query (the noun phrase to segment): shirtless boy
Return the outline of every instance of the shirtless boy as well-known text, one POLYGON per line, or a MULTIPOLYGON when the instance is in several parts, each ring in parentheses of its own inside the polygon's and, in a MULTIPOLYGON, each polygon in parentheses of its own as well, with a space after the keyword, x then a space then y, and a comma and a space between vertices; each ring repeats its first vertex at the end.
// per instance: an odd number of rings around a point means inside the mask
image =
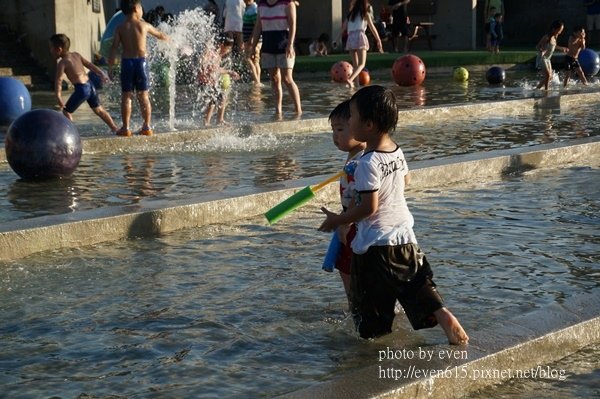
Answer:
POLYGON ((117 127, 110 115, 100 104, 94 85, 90 82, 85 69, 86 68, 99 75, 105 82, 109 79, 103 71, 76 52, 69 52, 70 40, 65 34, 55 34, 50 39, 50 51, 53 57, 58 60, 55 82, 55 92, 58 103, 63 113, 69 120, 73 120, 72 114, 85 100, 89 105, 95 114, 99 116, 109 127, 114 134, 117 130, 117 127), (62 101, 62 83, 64 74, 74 86, 75 90, 68 100, 66 104, 62 101))
POLYGON ((570 35, 568 43, 568 50, 565 57, 566 58, 567 70, 564 81, 564 86, 566 87, 571 76, 572 71, 575 71, 584 85, 586 85, 587 81, 584 73, 578 61, 579 52, 586 47, 585 36, 585 29, 581 26, 576 26, 572 34, 570 35))
POLYGON ((143 13, 141 0, 122 0, 121 5, 122 12, 126 15, 126 20, 116 28, 108 62, 109 68, 109 75, 112 75, 112 68, 115 62, 115 58, 118 48, 122 47, 121 71, 120 76, 122 93, 121 98, 122 128, 116 133, 121 136, 132 136, 129 126, 131 116, 133 93, 136 91, 144 124, 138 134, 149 136, 153 134, 151 127, 151 106, 148 89, 148 77, 146 57, 146 41, 148 33, 160 40, 168 40, 168 36, 142 19, 143 13))

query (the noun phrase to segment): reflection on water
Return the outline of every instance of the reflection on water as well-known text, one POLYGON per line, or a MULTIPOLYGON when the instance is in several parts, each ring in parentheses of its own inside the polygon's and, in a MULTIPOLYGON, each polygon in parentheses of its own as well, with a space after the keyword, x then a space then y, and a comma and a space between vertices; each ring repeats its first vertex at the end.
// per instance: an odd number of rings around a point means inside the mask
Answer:
MULTIPOLYGON (((439 329, 415 332, 401 316, 392 335, 372 342, 358 340, 344 311, 346 302, 339 276, 321 272, 320 265, 328 240, 315 231, 322 219, 316 203, 293 214, 275 226, 265 226, 262 218, 233 225, 208 226, 153 238, 112 242, 89 248, 56 251, 0 264, 0 383, 5 397, 77 397, 83 393, 99 397, 118 395, 126 397, 270 397, 312 385, 376 363, 377 351, 388 346, 399 348, 445 343, 444 335, 439 329)), ((498 181, 420 191, 410 186, 408 201, 415 216, 415 231, 433 266, 441 294, 468 331, 474 331, 579 294, 600 292, 599 189, 600 164, 592 168, 536 170, 498 181)), ((136 187, 142 187, 144 159, 132 159, 132 167, 141 173, 136 187)))

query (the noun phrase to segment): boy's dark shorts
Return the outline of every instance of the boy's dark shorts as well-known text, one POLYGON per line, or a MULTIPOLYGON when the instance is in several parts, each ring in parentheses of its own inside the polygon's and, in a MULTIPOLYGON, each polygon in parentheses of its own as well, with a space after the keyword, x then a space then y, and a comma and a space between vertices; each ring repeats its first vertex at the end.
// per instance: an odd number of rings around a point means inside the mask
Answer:
POLYGON ((366 253, 361 255, 354 254, 351 273, 351 290, 350 295, 353 306, 353 314, 356 327, 362 338, 374 338, 391 332, 395 314, 394 310, 396 299, 400 302, 412 326, 415 330, 434 327, 437 323, 433 313, 443 307, 443 301, 432 279, 433 275, 429 264, 423 253, 416 244, 406 244, 397 246, 378 246, 370 247, 366 253))
POLYGON ((573 70, 577 70, 580 66, 580 65, 577 59, 571 56, 567 55, 565 56, 566 66, 566 70, 570 70, 569 71, 573 70))
POLYGON ((146 58, 127 58, 121 60, 121 72, 120 76, 121 80, 121 88, 123 92, 133 92, 134 90, 141 91, 147 91, 149 86, 148 83, 148 72, 146 58))
POLYGON ((101 105, 94 85, 89 81, 86 83, 78 83, 74 85, 74 92, 72 93, 64 107, 64 111, 72 114, 86 100, 88 104, 93 110, 101 105))

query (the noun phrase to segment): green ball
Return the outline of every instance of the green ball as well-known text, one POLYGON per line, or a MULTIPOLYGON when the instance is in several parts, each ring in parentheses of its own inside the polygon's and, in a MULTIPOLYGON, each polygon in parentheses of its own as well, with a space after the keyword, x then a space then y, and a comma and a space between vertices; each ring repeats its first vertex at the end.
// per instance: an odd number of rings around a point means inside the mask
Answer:
POLYGON ((467 81, 469 77, 469 73, 468 70, 462 67, 458 67, 454 69, 454 71, 453 75, 455 80, 458 81, 462 82, 467 81))
POLYGON ((220 76, 220 80, 221 88, 224 90, 226 90, 230 88, 231 84, 231 78, 229 74, 225 73, 220 76))

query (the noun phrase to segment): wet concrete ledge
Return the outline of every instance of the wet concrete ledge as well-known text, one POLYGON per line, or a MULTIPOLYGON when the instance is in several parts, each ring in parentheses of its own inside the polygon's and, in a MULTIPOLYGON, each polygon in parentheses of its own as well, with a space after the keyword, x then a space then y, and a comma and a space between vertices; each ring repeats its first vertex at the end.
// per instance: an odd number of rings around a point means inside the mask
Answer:
POLYGON ((570 371, 550 368, 549 364, 574 353, 589 345, 600 342, 600 295, 582 294, 511 319, 497 325, 492 325, 480 331, 469 332, 470 344, 465 347, 444 345, 428 346, 421 348, 389 348, 393 351, 405 350, 418 355, 420 350, 436 353, 431 360, 408 360, 402 359, 378 362, 378 351, 373 351, 374 365, 317 385, 281 396, 286 399, 316 399, 375 398, 380 399, 403 398, 423 398, 442 399, 459 398, 483 388, 509 380, 511 376, 518 378, 555 381, 562 377, 569 378, 570 371), (440 351, 446 354, 453 353, 462 359, 440 360, 440 351), (430 373, 428 377, 421 376, 426 372, 430 373))
MULTIPOLYGON (((267 133, 281 135, 330 132, 330 125, 327 118, 309 118, 311 119, 289 120, 234 126, 218 127, 159 133, 151 137, 137 136, 126 138, 112 136, 83 138, 83 154, 129 153, 155 151, 175 151, 187 148, 192 148, 200 141, 227 134, 237 134, 241 136, 248 136, 267 133)), ((499 116, 506 117, 564 110, 570 107, 579 107, 583 103, 600 102, 600 92, 596 92, 560 95, 550 92, 545 97, 524 99, 429 107, 401 110, 399 114, 398 130, 402 131, 405 126, 417 123, 433 123, 450 118, 468 118, 488 116, 499 116)), ((6 163, 6 157, 5 150, 0 150, 0 163, 6 163)))
MULTIPOLYGON (((272 190, 243 190, 209 194, 190 200, 149 200, 135 205, 101 208, 92 210, 20 220, 4 223, 0 227, 0 261, 20 258, 39 252, 64 248, 75 248, 110 241, 136 237, 150 237, 178 230, 211 224, 230 223, 244 219, 257 217, 301 188, 321 181, 330 175, 273 184, 272 190)), ((531 169, 569 165, 588 165, 600 156, 600 136, 566 142, 489 152, 411 163, 412 174, 411 187, 425 188, 434 187, 443 189, 445 185, 476 180, 493 180, 531 169)), ((322 200, 336 200, 338 193, 337 184, 331 184, 317 194, 322 200)))

